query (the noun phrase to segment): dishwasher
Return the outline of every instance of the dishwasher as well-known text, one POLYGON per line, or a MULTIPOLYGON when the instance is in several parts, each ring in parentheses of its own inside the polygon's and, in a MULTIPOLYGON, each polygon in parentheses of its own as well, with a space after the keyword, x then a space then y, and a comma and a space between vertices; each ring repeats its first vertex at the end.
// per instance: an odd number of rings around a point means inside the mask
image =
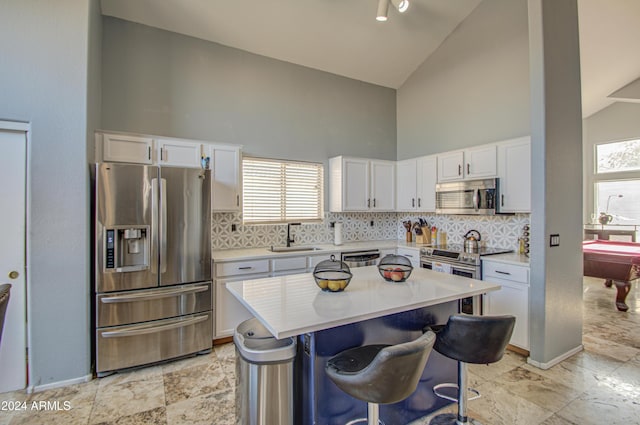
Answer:
POLYGON ((377 249, 371 249, 373 250, 368 250, 348 252, 341 252, 341 261, 347 264, 351 268, 368 266, 372 265, 376 265, 380 257, 380 251, 377 249))

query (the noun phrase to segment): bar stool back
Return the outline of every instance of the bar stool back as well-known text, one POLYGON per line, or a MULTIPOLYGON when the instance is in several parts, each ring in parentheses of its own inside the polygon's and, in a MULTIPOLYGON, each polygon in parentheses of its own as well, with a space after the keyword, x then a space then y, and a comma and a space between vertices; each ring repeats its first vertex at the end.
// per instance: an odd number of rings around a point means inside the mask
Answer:
POLYGON ((436 416, 430 421, 430 425, 454 425, 479 424, 477 420, 469 419, 466 412, 467 402, 480 396, 476 390, 467 388, 467 364, 490 364, 498 361, 503 357, 504 351, 511 337, 515 322, 515 316, 477 316, 461 314, 450 316, 446 325, 433 327, 430 329, 437 334, 434 350, 447 357, 458 361, 458 384, 444 383, 433 386, 434 393, 438 396, 458 403, 458 415, 444 414, 436 416), (444 388, 457 388, 457 398, 450 397, 439 391, 444 388), (467 389, 477 395, 468 399, 467 389))
POLYGON ((325 369, 328 376, 339 388, 351 396, 368 403, 368 418, 361 418, 350 421, 347 425, 365 421, 370 425, 379 425, 379 404, 386 404, 398 402, 410 396, 415 390, 435 341, 435 333, 428 331, 416 340, 395 345, 367 345, 346 350, 329 359, 325 369))

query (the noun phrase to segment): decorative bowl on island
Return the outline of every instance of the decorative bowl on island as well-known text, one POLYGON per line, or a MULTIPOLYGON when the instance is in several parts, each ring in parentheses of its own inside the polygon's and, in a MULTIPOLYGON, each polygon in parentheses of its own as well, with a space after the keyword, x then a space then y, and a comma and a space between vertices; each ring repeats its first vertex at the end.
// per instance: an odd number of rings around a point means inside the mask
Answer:
POLYGON ((331 255, 330 259, 320 262, 314 269, 313 275, 316 285, 322 290, 328 292, 341 292, 347 287, 352 277, 352 274, 348 265, 342 261, 336 260, 334 255, 331 255))
POLYGON ((382 258, 378 266, 378 270, 380 274, 386 281, 396 283, 403 282, 410 276, 413 269, 410 261, 406 256, 390 254, 382 258))

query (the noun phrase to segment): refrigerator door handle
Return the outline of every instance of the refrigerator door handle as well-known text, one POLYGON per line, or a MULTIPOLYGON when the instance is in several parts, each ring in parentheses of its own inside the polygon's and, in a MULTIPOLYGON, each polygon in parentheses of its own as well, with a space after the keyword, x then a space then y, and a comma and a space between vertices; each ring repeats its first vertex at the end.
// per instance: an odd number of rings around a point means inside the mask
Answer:
POLYGON ((104 338, 128 337, 160 332, 164 331, 188 326, 207 320, 209 316, 205 314, 186 319, 177 319, 169 323, 158 325, 144 325, 132 327, 125 329, 113 331, 102 332, 101 336, 104 338))
POLYGON ((160 273, 166 272, 167 256, 167 201, 166 197, 167 193, 166 185, 167 187, 166 179, 162 178, 160 180, 161 195, 160 196, 160 215, 161 213, 160 222, 160 264, 161 268, 160 273))
POLYGON ((159 239, 158 230, 159 232, 158 221, 158 178, 152 178, 151 181, 151 249, 150 262, 153 273, 158 273, 158 257, 157 248, 159 239))
POLYGON ((101 302, 106 304, 115 303, 135 302, 174 297, 187 294, 203 292, 208 290, 208 285, 199 286, 166 290, 149 291, 142 293, 105 297, 100 299, 101 302))

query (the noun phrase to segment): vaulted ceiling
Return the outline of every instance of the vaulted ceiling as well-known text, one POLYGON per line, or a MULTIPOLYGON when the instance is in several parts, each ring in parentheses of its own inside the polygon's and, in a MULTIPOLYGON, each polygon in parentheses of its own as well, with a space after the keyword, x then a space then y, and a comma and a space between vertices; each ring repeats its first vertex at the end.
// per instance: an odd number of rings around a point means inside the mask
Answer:
MULTIPOLYGON (((375 21, 377 0, 239 0, 233 1, 211 0, 101 0, 103 14, 195 37, 258 54, 363 81, 392 88, 399 88, 416 69, 476 7, 482 0, 412 0, 409 10, 402 15, 390 5, 388 22, 375 21)), ((640 101, 634 90, 628 90, 614 98, 607 97, 640 77, 640 56, 637 51, 640 40, 640 0, 578 0, 581 54, 583 116, 588 116, 616 101, 640 101)))

